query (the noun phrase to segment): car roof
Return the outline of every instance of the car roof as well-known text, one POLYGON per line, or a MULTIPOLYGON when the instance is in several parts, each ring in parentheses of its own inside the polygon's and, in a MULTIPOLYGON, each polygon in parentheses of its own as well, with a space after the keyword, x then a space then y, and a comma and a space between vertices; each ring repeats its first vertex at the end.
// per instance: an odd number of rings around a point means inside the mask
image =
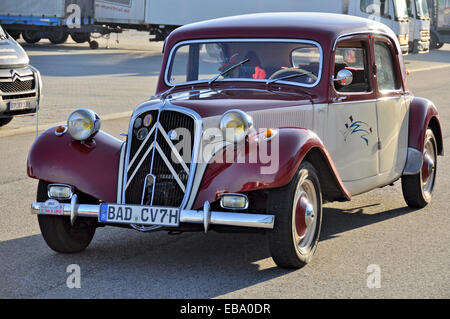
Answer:
POLYGON ((167 46, 170 47, 176 43, 181 41, 193 39, 224 38, 296 38, 313 40, 324 43, 333 43, 338 37, 348 34, 367 32, 384 33, 395 39, 396 37, 392 30, 384 24, 372 20, 354 16, 341 14, 310 12, 275 12, 273 13, 261 13, 241 15, 221 18, 203 21, 186 25, 176 29, 172 32, 167 40, 167 46))

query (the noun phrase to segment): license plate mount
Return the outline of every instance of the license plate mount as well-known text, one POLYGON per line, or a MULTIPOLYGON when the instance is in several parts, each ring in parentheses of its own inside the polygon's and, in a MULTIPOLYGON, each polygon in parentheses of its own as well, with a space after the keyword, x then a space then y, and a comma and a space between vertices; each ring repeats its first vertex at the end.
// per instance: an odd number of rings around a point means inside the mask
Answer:
POLYGON ((180 212, 179 208, 174 207, 152 206, 129 205, 125 204, 110 204, 102 203, 100 206, 99 216, 98 220, 102 223, 114 223, 129 224, 150 225, 154 225, 175 227, 179 226, 180 212))

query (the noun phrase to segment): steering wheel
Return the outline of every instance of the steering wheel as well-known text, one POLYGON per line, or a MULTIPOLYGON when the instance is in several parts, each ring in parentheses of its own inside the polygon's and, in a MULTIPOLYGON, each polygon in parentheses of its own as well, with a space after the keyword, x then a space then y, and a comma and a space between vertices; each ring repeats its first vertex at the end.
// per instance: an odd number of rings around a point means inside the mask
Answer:
POLYGON ((301 74, 305 74, 307 76, 311 78, 315 81, 317 81, 317 76, 310 72, 300 68, 290 67, 292 68, 289 68, 281 69, 273 73, 269 78, 269 79, 273 79, 282 77, 281 75, 285 74, 292 72, 301 74))

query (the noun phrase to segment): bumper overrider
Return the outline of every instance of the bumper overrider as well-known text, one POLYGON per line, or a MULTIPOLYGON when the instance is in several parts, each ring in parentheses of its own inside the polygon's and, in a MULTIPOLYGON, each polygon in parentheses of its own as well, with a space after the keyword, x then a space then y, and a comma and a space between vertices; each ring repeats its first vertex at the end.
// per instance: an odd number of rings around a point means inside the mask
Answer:
MULTIPOLYGON (((211 211, 209 202, 205 202, 202 210, 186 210, 173 207, 173 210, 177 212, 175 227, 180 223, 186 223, 203 224, 206 233, 210 225, 219 225, 249 227, 268 229, 272 229, 274 224, 275 215, 259 214, 254 214, 230 212, 211 211)), ((71 199, 71 203, 60 203, 55 200, 49 200, 45 202, 32 202, 31 209, 32 214, 64 216, 69 216, 72 224, 74 223, 77 217, 83 217, 96 218, 100 223, 104 223, 104 219, 101 216, 102 207, 107 204, 94 205, 90 204, 79 204, 75 193, 71 199)), ((151 209, 158 209, 158 207, 144 206, 138 206, 147 212, 151 209)), ((162 225, 157 223, 145 223, 148 225, 162 225)), ((127 223, 125 219, 124 223, 127 223)))

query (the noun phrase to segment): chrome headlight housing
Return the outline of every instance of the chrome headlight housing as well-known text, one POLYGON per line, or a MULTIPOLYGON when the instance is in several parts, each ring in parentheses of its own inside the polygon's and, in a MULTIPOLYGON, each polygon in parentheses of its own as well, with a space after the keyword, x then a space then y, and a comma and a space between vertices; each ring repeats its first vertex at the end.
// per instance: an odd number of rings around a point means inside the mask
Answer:
POLYGON ((228 111, 223 114, 220 123, 220 128, 222 132, 225 139, 230 140, 237 142, 243 140, 253 126, 253 121, 252 117, 248 114, 242 111, 237 109, 233 109, 228 111))
POLYGON ((101 123, 99 116, 94 112, 88 109, 80 108, 71 113, 68 118, 67 125, 69 132, 73 138, 80 141, 84 141, 93 137, 100 129, 101 123))

